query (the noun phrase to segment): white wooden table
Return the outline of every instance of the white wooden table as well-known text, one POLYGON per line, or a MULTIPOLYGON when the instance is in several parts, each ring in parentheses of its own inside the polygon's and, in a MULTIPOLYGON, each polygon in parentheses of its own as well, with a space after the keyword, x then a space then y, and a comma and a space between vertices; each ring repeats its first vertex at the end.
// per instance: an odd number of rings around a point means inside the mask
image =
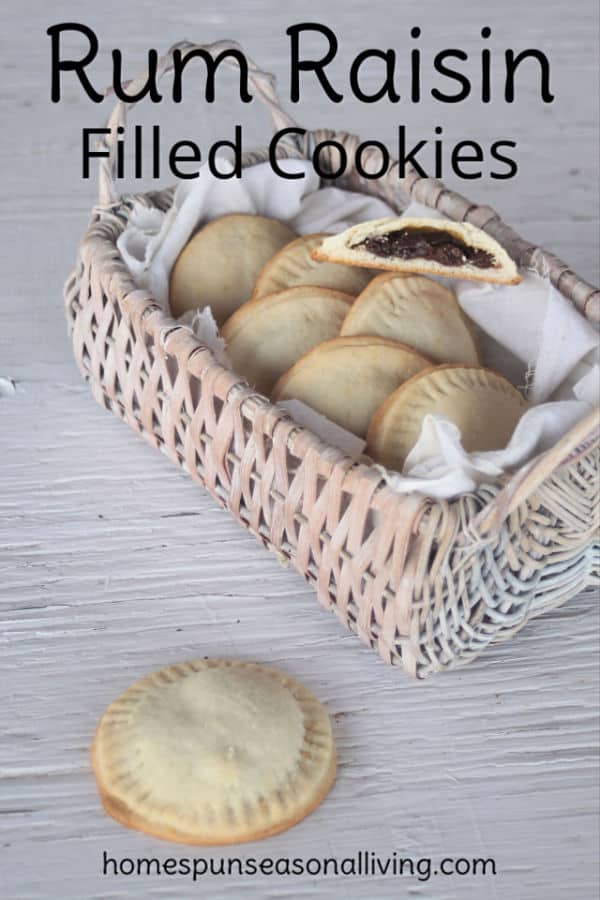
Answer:
MULTIPOLYGON (((103 49, 93 70, 99 86, 107 83, 109 50, 121 46, 129 75, 143 67, 145 49, 186 37, 195 41, 237 36, 258 63, 278 74, 284 96, 288 90, 286 26, 302 20, 322 21, 337 29, 341 49, 332 70, 346 90, 348 63, 364 46, 395 47, 406 60, 410 26, 421 25, 425 50, 458 45, 475 54, 481 26, 492 26, 495 48, 538 46, 550 54, 556 102, 548 107, 537 101, 534 78, 525 78, 516 103, 438 105, 331 103, 308 81, 295 115, 308 125, 342 127, 391 142, 398 124, 405 123, 418 140, 442 124, 448 142, 475 136, 483 145, 509 136, 518 142, 519 176, 511 182, 449 183, 494 206, 524 234, 550 247, 590 280, 598 280, 597 12, 594 0, 581 0, 567 10, 560 1, 442 4, 433 0, 330 0, 329 4, 182 0, 175 4, 10 0, 3 16, 0 98, 2 129, 0 376, 15 383, 0 382, 0 668, 0 896, 8 900, 108 898, 239 898, 313 897, 516 898, 520 900, 592 900, 598 889, 598 597, 580 596, 468 668, 427 682, 414 684, 386 666, 319 608, 311 591, 294 573, 283 569, 188 479, 92 401, 72 362, 61 306, 61 288, 94 197, 94 184, 80 180, 80 129, 102 125, 108 107, 91 105, 72 81, 59 107, 49 103, 49 41, 44 30, 56 21, 84 21, 96 29, 103 49), (202 655, 221 655, 272 663, 304 681, 326 704, 333 717, 340 771, 331 795, 313 815, 290 831, 260 844, 207 853, 165 844, 119 827, 101 811, 86 756, 96 720, 108 702, 137 677, 163 664, 202 655), (103 851, 113 858, 350 857, 360 850, 392 857, 494 857, 497 876, 368 877, 258 876, 201 878, 102 874, 103 851)), ((213 141, 243 120, 248 144, 264 143, 264 117, 234 102, 235 79, 223 80, 223 102, 211 110, 191 100, 178 109, 144 109, 137 121, 164 121, 172 141, 187 136, 213 141)))

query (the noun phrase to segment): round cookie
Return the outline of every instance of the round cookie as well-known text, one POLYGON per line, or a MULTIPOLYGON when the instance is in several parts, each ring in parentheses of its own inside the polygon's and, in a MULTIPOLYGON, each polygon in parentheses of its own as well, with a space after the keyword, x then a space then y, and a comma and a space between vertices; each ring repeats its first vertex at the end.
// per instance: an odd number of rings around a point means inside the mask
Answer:
POLYGON ((276 384, 272 395, 275 400, 298 399, 347 430, 363 438, 373 414, 387 396, 415 373, 431 365, 431 361, 412 349, 397 342, 378 337, 355 336, 337 338, 320 344, 300 359, 276 384))
POLYGON ((303 285, 313 285, 340 291, 355 295, 360 293, 374 275, 371 271, 336 263, 320 262, 311 257, 312 250, 320 245, 323 239, 327 237, 326 232, 302 236, 292 241, 276 253, 266 264, 259 276, 254 289, 253 299, 294 286, 303 285))
POLYGON ((358 297, 348 313, 341 330, 341 335, 378 335, 407 344, 437 362, 456 362, 478 365, 480 360, 473 332, 452 291, 432 279, 420 275, 384 274, 374 278, 358 297))
POLYGON ((274 219, 256 215, 228 214, 213 220, 201 228, 182 250, 173 267, 171 275, 169 300, 172 314, 177 318, 189 310, 210 306, 214 317, 219 325, 251 296, 257 277, 267 261, 284 245, 295 237, 295 233, 286 225, 274 219))
POLYGON ((254 840, 285 830, 313 811, 329 790, 335 777, 336 759, 330 721, 322 704, 299 682, 275 670, 257 664, 217 659, 201 659, 162 668, 134 684, 110 705, 99 721, 90 756, 104 810, 124 825, 167 840, 200 845, 228 844, 254 840))
POLYGON ((317 287, 303 286, 292 288, 252 300, 244 304, 227 320, 221 332, 226 344, 226 351, 235 371, 244 377, 261 392, 268 394, 279 377, 284 373, 302 356, 321 342, 337 336, 343 321, 354 298, 349 294, 317 287))
POLYGON ((367 451, 373 459, 389 468, 401 471, 407 456, 417 442, 424 416, 431 413, 439 413, 455 423, 461 431, 462 443, 467 452, 502 449, 507 444, 518 421, 528 406, 523 396, 506 378, 490 370, 471 366, 450 365, 432 368, 418 374, 399 387, 376 412, 369 426, 367 438, 367 451))

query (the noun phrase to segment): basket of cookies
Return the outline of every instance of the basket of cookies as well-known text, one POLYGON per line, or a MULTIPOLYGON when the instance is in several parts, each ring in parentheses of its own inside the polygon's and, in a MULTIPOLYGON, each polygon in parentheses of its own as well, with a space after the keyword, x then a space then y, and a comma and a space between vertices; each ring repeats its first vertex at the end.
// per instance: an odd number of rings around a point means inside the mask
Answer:
MULTIPOLYGON (((109 121, 101 167, 100 196, 65 288, 65 304, 76 360, 96 399, 180 465, 261 542, 313 584, 319 601, 388 662, 419 678, 474 660, 492 642, 509 638, 527 622, 599 580, 598 540, 600 418, 598 412, 600 294, 551 254, 520 238, 491 208, 479 206, 414 171, 401 178, 393 165, 383 177, 368 178, 369 154, 338 176, 340 153, 352 161, 359 139, 345 133, 299 130, 279 104, 272 78, 248 61, 254 95, 265 102, 276 129, 291 131, 277 146, 277 175, 265 149, 244 153, 242 177, 217 179, 204 169, 194 181, 143 194, 118 195, 115 180, 117 130, 125 124, 126 107, 119 103, 109 121), (310 163, 320 145, 319 175, 310 163)), ((214 55, 235 44, 222 43, 197 48, 214 55)), ((161 74, 172 66, 172 51, 159 62, 161 74)))

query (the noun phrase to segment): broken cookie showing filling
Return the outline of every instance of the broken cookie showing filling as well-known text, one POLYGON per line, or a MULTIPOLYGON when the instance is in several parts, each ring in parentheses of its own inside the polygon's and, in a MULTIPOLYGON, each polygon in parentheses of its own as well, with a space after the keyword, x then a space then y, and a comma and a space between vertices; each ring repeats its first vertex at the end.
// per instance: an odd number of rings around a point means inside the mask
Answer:
POLYGON ((406 218, 381 219, 356 225, 337 235, 325 238, 312 252, 313 259, 395 271, 412 272, 505 284, 516 284, 521 280, 515 264, 500 244, 480 229, 468 223, 459 223, 444 219, 406 218))

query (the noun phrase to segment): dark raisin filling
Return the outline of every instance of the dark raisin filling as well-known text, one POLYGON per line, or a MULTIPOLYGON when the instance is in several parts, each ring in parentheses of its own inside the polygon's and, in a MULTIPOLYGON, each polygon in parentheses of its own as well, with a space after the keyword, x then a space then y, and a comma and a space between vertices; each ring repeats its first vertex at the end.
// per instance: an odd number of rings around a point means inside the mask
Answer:
POLYGON ((366 237, 352 248, 362 248, 382 258, 395 257, 406 260, 419 258, 433 261, 445 266, 456 267, 471 265, 481 269, 497 267, 493 257, 489 252, 470 246, 451 234, 441 230, 430 228, 406 228, 366 237))

